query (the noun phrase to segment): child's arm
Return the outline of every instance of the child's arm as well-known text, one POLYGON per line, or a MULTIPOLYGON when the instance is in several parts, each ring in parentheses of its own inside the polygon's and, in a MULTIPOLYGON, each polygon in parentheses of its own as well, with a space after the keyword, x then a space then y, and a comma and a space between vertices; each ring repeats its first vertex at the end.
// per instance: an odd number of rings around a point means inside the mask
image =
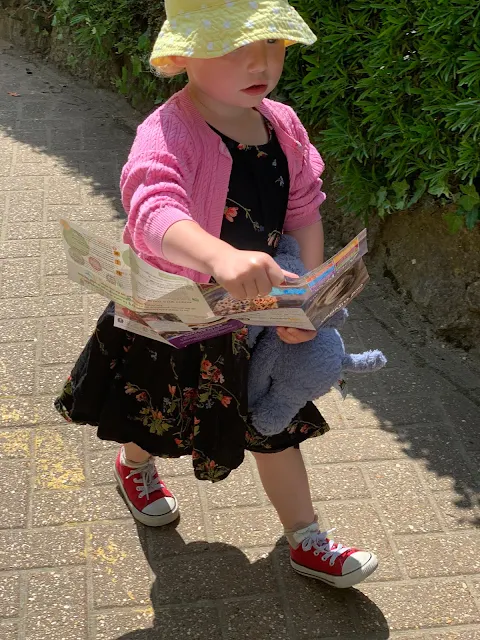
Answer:
POLYGON ((266 295, 271 291, 272 287, 280 285, 284 280, 284 273, 270 255, 261 252, 237 250, 230 245, 206 232, 195 221, 181 220, 168 228, 163 237, 163 253, 167 260, 173 263, 213 275, 216 281, 221 285, 234 297, 238 299, 252 299, 259 295, 266 295))
POLYGON ((297 230, 288 232, 288 234, 296 239, 300 247, 302 261, 306 269, 310 271, 321 265, 324 259, 324 236, 322 219, 314 224, 297 230))

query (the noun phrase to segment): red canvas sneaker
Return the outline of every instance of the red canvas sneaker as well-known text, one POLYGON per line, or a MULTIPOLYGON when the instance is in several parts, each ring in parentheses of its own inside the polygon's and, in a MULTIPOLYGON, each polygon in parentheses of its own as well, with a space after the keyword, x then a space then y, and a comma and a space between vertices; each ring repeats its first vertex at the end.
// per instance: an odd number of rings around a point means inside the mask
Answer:
POLYGON ((293 569, 302 575, 320 580, 332 586, 339 588, 351 587, 363 581, 377 569, 378 561, 374 554, 337 543, 327 537, 331 531, 321 532, 317 523, 313 523, 307 527, 287 535, 290 545, 290 561, 293 569))
POLYGON ((163 526, 176 520, 179 514, 177 500, 160 479, 153 458, 149 458, 146 462, 131 467, 124 464, 123 446, 119 452, 115 462, 114 473, 119 488, 134 518, 148 526, 163 526))

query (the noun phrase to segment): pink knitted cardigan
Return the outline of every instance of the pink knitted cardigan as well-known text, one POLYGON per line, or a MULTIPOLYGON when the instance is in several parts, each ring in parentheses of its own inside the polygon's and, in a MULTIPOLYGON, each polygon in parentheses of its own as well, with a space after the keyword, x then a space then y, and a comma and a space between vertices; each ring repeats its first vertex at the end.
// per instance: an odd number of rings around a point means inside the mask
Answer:
MULTIPOLYGON (((198 282, 208 282, 210 276, 171 263, 163 257, 162 240, 170 226, 181 220, 194 220, 215 237, 220 236, 232 164, 231 156, 222 140, 207 124, 192 102, 187 89, 183 89, 149 116, 139 127, 127 163, 123 169, 120 182, 123 205, 128 216, 123 240, 132 246, 140 257, 162 270, 188 277, 198 282)), ((277 102, 265 99, 258 109, 273 126, 288 162, 290 178, 289 199, 284 228, 285 232, 296 230, 313 224, 320 219, 319 206, 325 198, 320 177, 325 165, 292 108, 277 102)))

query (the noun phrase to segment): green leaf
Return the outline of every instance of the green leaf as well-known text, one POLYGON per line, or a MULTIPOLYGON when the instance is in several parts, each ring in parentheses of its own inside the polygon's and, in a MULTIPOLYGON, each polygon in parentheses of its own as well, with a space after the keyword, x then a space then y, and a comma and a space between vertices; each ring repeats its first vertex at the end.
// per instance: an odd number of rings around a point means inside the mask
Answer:
POLYGON ((477 205, 479 201, 478 197, 476 198, 473 197, 469 195, 464 195, 459 198, 458 203, 459 205, 464 211, 469 212, 473 210, 477 205))
POLYGON ((480 195, 477 190, 475 186, 473 184, 471 185, 460 185, 460 190, 466 195, 470 197, 476 201, 476 202, 480 203, 480 195))
POLYGON ((424 194, 426 190, 427 186, 426 182, 422 179, 416 179, 414 184, 415 189, 413 194, 407 204, 407 208, 409 208, 418 202, 424 194))
POLYGON ((465 223, 468 230, 473 230, 477 224, 480 220, 480 209, 478 206, 465 213, 465 223))
POLYGON ((395 193, 395 208, 398 210, 404 209, 406 204, 406 198, 409 190, 409 186, 408 181, 404 180, 400 182, 396 182, 392 183, 392 187, 395 193))
POLYGON ((455 234, 463 228, 465 223, 465 219, 463 215, 459 214, 456 212, 450 212, 446 214, 445 213, 444 218, 448 226, 449 231, 451 234, 455 234))
POLYGON ((140 59, 136 56, 134 56, 131 61, 132 63, 132 72, 134 77, 138 77, 142 72, 142 63, 140 59))

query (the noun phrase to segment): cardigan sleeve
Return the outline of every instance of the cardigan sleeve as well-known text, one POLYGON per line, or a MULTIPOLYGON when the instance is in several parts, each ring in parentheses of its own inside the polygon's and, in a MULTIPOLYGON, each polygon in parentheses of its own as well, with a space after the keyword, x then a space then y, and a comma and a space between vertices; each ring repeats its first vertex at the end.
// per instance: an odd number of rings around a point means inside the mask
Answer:
POLYGON ((291 120, 292 132, 303 152, 301 167, 291 182, 287 212, 283 231, 292 231, 317 223, 321 218, 319 208, 327 196, 322 190, 322 181, 320 177, 325 167, 323 160, 315 147, 310 141, 306 130, 293 110, 289 109, 291 120))
POLYGON ((174 224, 182 220, 192 220, 190 196, 195 172, 193 165, 192 144, 187 130, 176 118, 155 119, 149 118, 139 128, 128 160, 122 171, 120 185, 123 206, 128 216, 126 227, 136 249, 163 258, 162 244, 165 233, 174 224))

